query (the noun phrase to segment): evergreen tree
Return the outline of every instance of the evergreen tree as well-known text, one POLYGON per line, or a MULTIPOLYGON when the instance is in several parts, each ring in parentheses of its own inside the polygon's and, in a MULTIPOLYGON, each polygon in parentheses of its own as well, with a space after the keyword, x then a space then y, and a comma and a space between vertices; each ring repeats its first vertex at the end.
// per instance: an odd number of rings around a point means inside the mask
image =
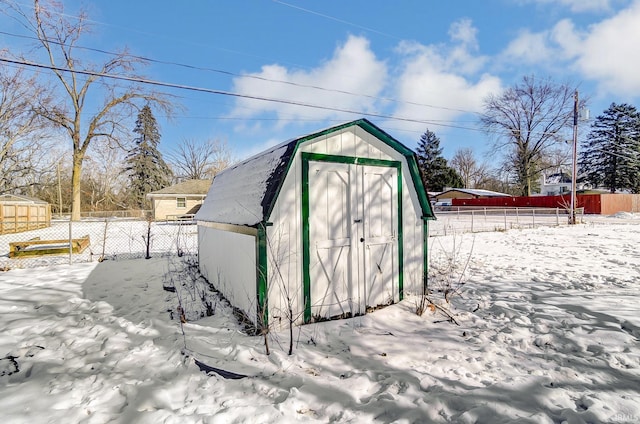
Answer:
POLYGON ((596 187, 605 187, 613 193, 619 190, 629 190, 635 193, 640 192, 640 115, 634 106, 626 104, 617 104, 613 103, 602 115, 598 116, 592 125, 591 131, 582 146, 579 163, 582 180, 590 183, 596 187))
POLYGON ((442 191, 447 187, 463 187, 463 182, 461 176, 452 168, 448 165, 447 161, 442 155, 442 149, 440 146, 440 139, 431 131, 427 129, 420 139, 417 150, 418 163, 421 169, 425 184, 428 190, 438 191, 442 191))
POLYGON ((172 177, 172 172, 163 159, 158 147, 161 136, 154 116, 149 106, 145 105, 139 112, 133 132, 138 136, 134 138, 135 146, 128 153, 125 169, 129 175, 131 183, 129 190, 133 204, 140 208, 149 207, 146 198, 146 194, 164 188, 170 184, 172 177))

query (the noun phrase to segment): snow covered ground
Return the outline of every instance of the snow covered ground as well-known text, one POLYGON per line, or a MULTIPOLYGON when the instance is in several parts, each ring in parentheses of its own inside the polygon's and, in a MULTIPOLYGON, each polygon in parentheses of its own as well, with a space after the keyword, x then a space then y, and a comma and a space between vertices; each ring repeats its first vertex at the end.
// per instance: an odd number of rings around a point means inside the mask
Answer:
POLYGON ((623 214, 573 227, 538 228, 475 234, 451 234, 430 239, 433 300, 450 311, 458 326, 437 311, 416 315, 416 297, 354 319, 313 324, 295 328, 293 356, 287 356, 288 332, 270 334, 271 355, 265 355, 264 339, 244 334, 228 306, 219 300, 212 305, 213 315, 179 326, 177 294, 163 290, 169 269, 184 308, 191 314, 198 310, 199 292, 180 288, 188 278, 177 258, 121 260, 16 270, 0 273, 0 423, 77 423, 305 422, 616 423, 640 423, 640 217, 623 214), (208 365, 249 376, 242 379, 226 379, 216 374, 206 375, 194 364, 194 357, 208 365), (439 291, 447 281, 464 283, 448 307, 439 291))

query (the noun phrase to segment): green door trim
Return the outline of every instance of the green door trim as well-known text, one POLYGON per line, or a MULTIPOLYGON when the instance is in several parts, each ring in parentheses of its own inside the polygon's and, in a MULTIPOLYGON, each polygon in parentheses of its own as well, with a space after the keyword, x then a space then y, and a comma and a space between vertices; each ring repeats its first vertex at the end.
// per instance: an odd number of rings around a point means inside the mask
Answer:
POLYGON ((303 279, 304 323, 311 323, 310 272, 310 243, 309 220, 309 162, 313 161, 383 167, 396 168, 397 172, 397 212, 398 268, 398 283, 399 301, 403 300, 404 295, 403 278, 403 230, 402 165, 400 161, 367 158, 347 156, 302 152, 301 157, 302 179, 301 177, 302 227, 303 279))

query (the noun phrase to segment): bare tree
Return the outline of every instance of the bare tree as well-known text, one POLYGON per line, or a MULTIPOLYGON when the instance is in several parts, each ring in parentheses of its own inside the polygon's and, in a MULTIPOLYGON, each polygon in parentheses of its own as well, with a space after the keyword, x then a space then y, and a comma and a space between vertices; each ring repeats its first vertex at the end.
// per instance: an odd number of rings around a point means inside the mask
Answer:
POLYGON ((64 13, 63 5, 49 0, 46 5, 39 0, 33 0, 33 11, 28 12, 15 2, 10 5, 11 9, 17 13, 16 18, 30 31, 35 35, 48 60, 50 69, 62 92, 59 104, 54 107, 42 105, 38 110, 41 115, 66 133, 72 145, 72 220, 79 220, 81 209, 81 184, 83 164, 89 146, 93 143, 113 143, 118 144, 120 139, 127 139, 123 135, 129 126, 124 123, 137 113, 137 100, 152 103, 168 112, 169 104, 164 96, 154 92, 144 90, 141 86, 133 84, 123 85, 120 80, 117 84, 108 79, 109 75, 125 75, 130 78, 137 78, 134 71, 144 62, 140 59, 129 55, 125 50, 97 65, 88 62, 84 63, 78 53, 80 40, 90 29, 87 15, 83 10, 76 16, 70 16, 64 13))
POLYGON ((126 174, 123 170, 122 165, 113 165, 125 163, 125 153, 121 149, 113 148, 106 144, 94 144, 91 149, 85 160, 89 165, 87 168, 88 172, 83 173, 83 178, 82 182, 83 188, 83 196, 88 202, 91 210, 97 211, 118 209, 124 207, 126 202, 125 196, 126 188, 128 183, 126 174))
POLYGON ((188 179, 211 179, 218 173, 229 166, 233 163, 233 159, 231 151, 226 143, 216 140, 208 140, 201 142, 191 139, 184 139, 168 156, 170 163, 175 175, 181 178, 188 179))
POLYGON ((544 171, 551 170, 555 171, 563 169, 569 170, 571 166, 571 151, 570 140, 565 144, 559 144, 548 150, 543 157, 541 163, 541 169, 544 171))
POLYGON ((460 148, 455 153, 451 161, 452 168, 455 169, 462 178, 464 184, 464 188, 480 188, 487 179, 489 175, 489 168, 487 164, 478 162, 474 154, 473 149, 469 148, 460 148))
POLYGON ((532 185, 537 179, 540 173, 541 163, 545 150, 556 142, 564 139, 563 130, 572 124, 574 89, 565 84, 560 85, 547 81, 537 80, 532 76, 525 76, 522 80, 499 95, 491 95, 484 101, 484 112, 481 118, 482 125, 489 134, 495 137, 494 152, 503 154, 511 172, 513 173, 521 195, 527 196, 531 194, 532 185))
POLYGON ((0 194, 15 191, 27 191, 30 187, 38 182, 30 178, 48 167, 39 167, 43 155, 45 138, 42 130, 46 127, 47 122, 39 117, 35 109, 36 104, 48 104, 51 99, 47 90, 37 83, 36 76, 27 76, 24 70, 16 70, 0 64, 0 194))

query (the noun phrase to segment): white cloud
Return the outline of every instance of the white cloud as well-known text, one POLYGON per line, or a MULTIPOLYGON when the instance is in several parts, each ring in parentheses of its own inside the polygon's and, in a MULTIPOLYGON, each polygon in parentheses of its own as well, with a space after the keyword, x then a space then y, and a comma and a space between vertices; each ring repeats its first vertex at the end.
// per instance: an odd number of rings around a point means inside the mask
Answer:
POLYGON ((525 64, 534 64, 542 62, 547 62, 552 59, 554 55, 554 51, 549 42, 549 32, 534 33, 527 30, 522 30, 516 39, 512 40, 508 45, 502 55, 502 60, 508 62, 517 62, 525 64))
MULTIPOLYGON (((332 57, 316 68, 308 70, 292 70, 276 64, 263 66, 260 72, 249 75, 261 78, 234 78, 234 91, 245 95, 284 100, 296 103, 311 104, 331 108, 369 112, 375 110, 376 100, 372 98, 379 95, 383 89, 387 75, 387 65, 377 58, 370 48, 368 40, 362 37, 350 36, 344 44, 336 48, 332 57), (323 87, 327 89, 321 91, 307 86, 323 87), (362 94, 358 96, 338 92, 339 91, 362 94), (272 81, 284 81, 286 84, 272 81)), ((268 102, 242 98, 237 101, 232 115, 246 118, 266 113, 275 113, 285 123, 292 119, 354 119, 352 115, 324 109, 302 107, 298 105, 274 102, 268 102)))
POLYGON ((640 96, 640 79, 637 72, 640 67, 640 56, 637 52, 640 41, 640 1, 636 1, 629 8, 619 11, 616 15, 593 24, 585 30, 578 30, 572 21, 567 19, 558 22, 552 29, 536 33, 524 31, 508 45, 502 55, 502 61, 534 66, 544 66, 553 67, 564 66, 597 83, 602 95, 607 93, 636 96, 640 96))
MULTIPOLYGON (((452 124, 452 120, 468 112, 480 112, 486 95, 501 91, 500 81, 497 77, 485 74, 478 78, 477 74, 482 70, 487 61, 486 57, 475 55, 473 51, 477 49, 476 32, 468 19, 453 24, 449 33, 454 45, 426 46, 416 43, 402 42, 398 48, 398 52, 402 57, 401 74, 397 84, 397 98, 401 101, 394 114, 397 117, 432 121, 444 124, 452 124)), ((405 124, 417 131, 423 131, 426 124, 405 124)), ((426 125, 435 130, 438 126, 426 125)))
POLYGON ((528 0, 525 2, 543 4, 561 5, 568 8, 573 12, 594 12, 610 10, 615 0, 528 0))
POLYGON ((607 91, 617 94, 630 94, 634 96, 640 96, 640 79, 637 74, 640 67, 640 56, 637 51, 640 44, 640 1, 636 1, 632 6, 613 17, 591 27, 589 33, 582 41, 579 57, 576 62, 577 66, 584 75, 598 81, 600 86, 607 91))
POLYGON ((455 22, 450 26, 449 35, 453 41, 461 42, 464 45, 474 50, 478 50, 477 35, 477 28, 474 27, 470 19, 462 19, 455 22))

